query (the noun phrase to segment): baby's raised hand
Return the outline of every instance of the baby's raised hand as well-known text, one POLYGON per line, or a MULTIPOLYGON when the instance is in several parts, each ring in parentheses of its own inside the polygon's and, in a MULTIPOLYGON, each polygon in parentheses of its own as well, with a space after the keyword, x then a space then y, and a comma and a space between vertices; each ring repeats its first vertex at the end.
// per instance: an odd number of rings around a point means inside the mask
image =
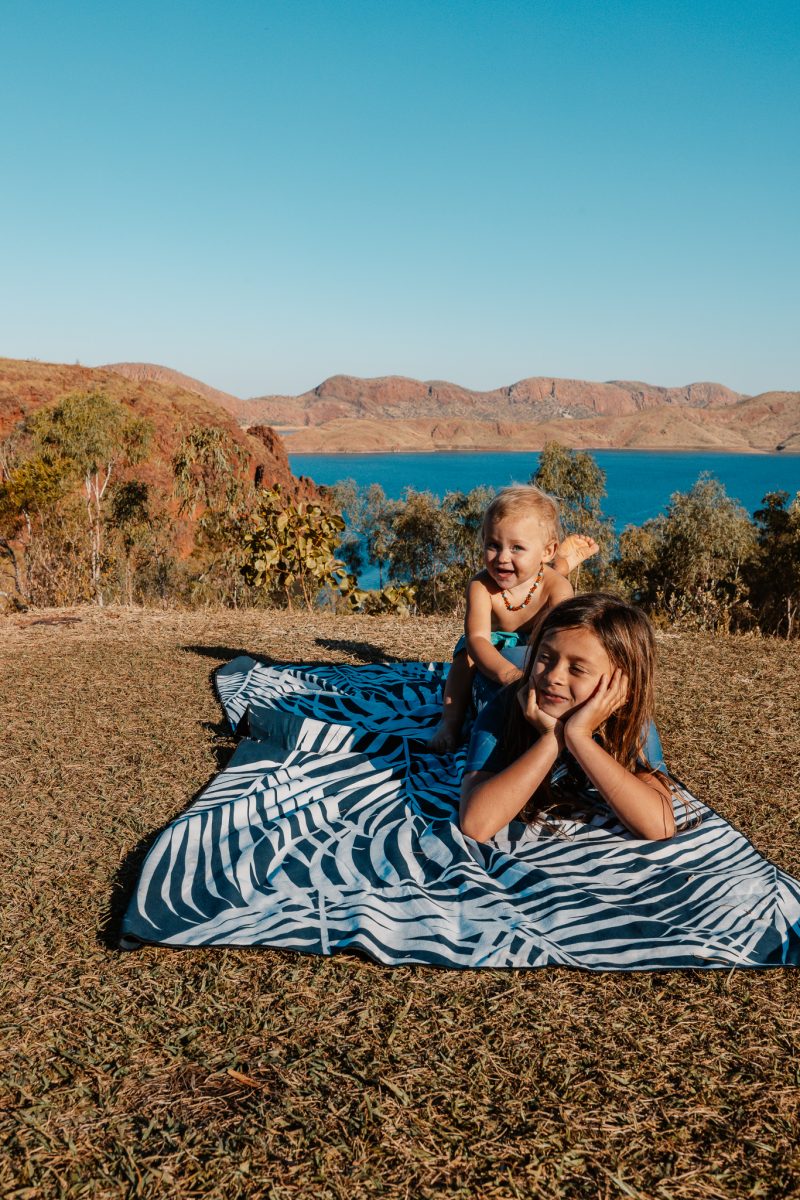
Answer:
POLYGON ((609 675, 601 675, 594 692, 588 699, 575 709, 565 722, 565 730, 569 735, 582 734, 591 736, 611 715, 625 703, 628 693, 628 678, 618 667, 609 675))

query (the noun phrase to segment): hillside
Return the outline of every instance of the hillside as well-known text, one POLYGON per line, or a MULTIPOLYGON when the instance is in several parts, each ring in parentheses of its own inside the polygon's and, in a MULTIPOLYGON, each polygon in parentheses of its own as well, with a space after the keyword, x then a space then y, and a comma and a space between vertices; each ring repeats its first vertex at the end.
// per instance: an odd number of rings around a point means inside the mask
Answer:
POLYGON ((242 419, 245 414, 245 402, 231 394, 212 387, 199 380, 167 367, 154 364, 124 362, 103 365, 100 369, 114 372, 137 382, 153 382, 167 385, 198 394, 215 404, 225 409, 238 419, 242 419))
POLYGON ((410 451, 540 449, 550 439, 575 448, 750 451, 800 450, 800 393, 785 392, 746 397, 715 383, 698 383, 679 388, 663 388, 636 382, 589 383, 580 381, 531 378, 492 392, 471 392, 451 384, 425 383, 393 377, 371 380, 335 377, 300 397, 264 397, 249 402, 251 410, 280 430, 290 452, 410 451))
POLYGON ((194 425, 211 425, 225 429, 244 451, 251 477, 259 471, 265 486, 279 482, 289 495, 298 496, 316 496, 316 488, 310 480, 298 479, 291 472, 282 441, 266 426, 254 426, 247 431, 243 430, 231 414, 211 395, 204 395, 185 377, 191 388, 175 381, 168 371, 163 380, 132 378, 109 368, 90 368, 77 365, 52 364, 29 360, 0 359, 0 438, 7 436, 16 425, 38 408, 73 392, 97 391, 125 405, 136 416, 148 419, 155 428, 152 451, 147 462, 136 468, 136 475, 163 492, 170 492, 172 485, 171 460, 183 434, 194 425))
POLYGON ((424 382, 397 376, 361 379, 350 376, 333 376, 300 397, 264 396, 247 401, 251 417, 280 427, 315 426, 338 419, 359 420, 450 420, 463 418, 487 421, 541 422, 561 418, 583 419, 595 416, 619 416, 661 407, 702 408, 735 405, 743 396, 717 383, 698 383, 679 388, 665 388, 639 382, 617 381, 602 383, 534 376, 488 392, 474 391, 452 383, 436 381, 424 382))
POLYGON ((191 389, 228 409, 245 428, 262 422, 280 431, 289 452, 346 453, 350 452, 539 449, 551 438, 575 448, 598 449, 607 448, 757 452, 800 451, 800 393, 776 392, 747 397, 715 382, 694 383, 679 387, 662 387, 638 381, 617 380, 603 383, 535 376, 491 391, 479 392, 445 381, 423 381, 397 376, 363 379, 346 375, 332 376, 301 396, 266 395, 243 401, 161 366, 127 363, 111 367, 130 378, 166 381, 191 389))
MULTIPOLYGON (((800 392, 773 392, 747 397, 713 381, 667 388, 636 381, 619 380, 602 383, 534 376, 488 392, 474 391, 446 381, 422 381, 396 376, 365 379, 344 375, 333 376, 300 396, 263 395, 246 401, 162 365, 127 362, 94 369, 65 367, 49 369, 124 380, 141 388, 153 388, 185 402, 190 396, 205 401, 208 412, 224 412, 242 428, 260 437, 256 427, 268 426, 280 433, 289 452, 346 453, 350 452, 539 449, 551 438, 571 447, 588 449, 703 450, 750 452, 800 452, 800 392)), ((289 470, 279 441, 269 434, 273 455, 289 470)), ((0 400, 0 431, 3 416, 0 400)))
POLYGON ((288 451, 313 453, 402 451, 417 452, 444 450, 540 450, 549 439, 572 447, 588 449, 703 450, 750 452, 800 451, 800 393, 767 393, 718 408, 671 407, 666 405, 626 414, 579 418, 565 417, 537 421, 521 419, 431 418, 404 419, 342 418, 282 433, 288 451))

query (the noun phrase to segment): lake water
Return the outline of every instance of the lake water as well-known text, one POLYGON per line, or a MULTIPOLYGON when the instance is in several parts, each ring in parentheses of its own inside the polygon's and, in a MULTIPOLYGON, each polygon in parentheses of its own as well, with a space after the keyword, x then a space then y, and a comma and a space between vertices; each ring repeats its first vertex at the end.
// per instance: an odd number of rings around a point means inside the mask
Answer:
MULTIPOLYGON (((606 473, 607 498, 603 501, 603 513, 613 518, 618 532, 629 524, 638 525, 664 511, 673 492, 689 490, 702 471, 710 471, 751 514, 759 507, 766 492, 784 490, 793 496, 800 488, 800 455, 773 455, 691 452, 661 452, 597 450, 591 455, 606 473)), ((389 498, 401 498, 405 487, 430 491, 440 497, 450 491, 466 491, 483 484, 496 488, 528 480, 537 467, 539 455, 534 452, 404 453, 342 455, 298 454, 288 456, 294 474, 310 475, 318 484, 328 485, 350 478, 361 486, 380 482, 389 498)))

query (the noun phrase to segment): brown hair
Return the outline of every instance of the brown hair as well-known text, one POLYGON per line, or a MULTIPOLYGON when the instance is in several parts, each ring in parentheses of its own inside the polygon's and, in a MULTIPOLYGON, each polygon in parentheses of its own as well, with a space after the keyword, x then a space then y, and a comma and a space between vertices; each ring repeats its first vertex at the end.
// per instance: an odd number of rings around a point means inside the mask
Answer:
MULTIPOLYGON (((613 594, 597 592, 578 595, 562 602, 546 613, 532 634, 524 675, 517 686, 508 689, 508 719, 506 740, 509 762, 514 761, 537 737, 517 701, 517 695, 527 687, 541 643, 550 634, 560 630, 587 629, 599 639, 613 666, 623 671, 628 680, 628 694, 624 705, 610 716, 598 732, 600 742, 610 755, 631 772, 639 762, 648 767, 643 748, 654 713, 655 640, 650 622, 642 611, 613 594)), ((548 778, 540 785, 523 812, 524 819, 531 821, 542 813, 562 814, 578 812, 582 805, 571 799, 563 787, 556 788, 548 778)))
POLYGON ((489 504, 483 517, 482 534, 484 542, 490 524, 512 515, 526 516, 536 518, 541 524, 549 539, 561 541, 561 534, 558 501, 533 484, 510 486, 502 489, 489 504))

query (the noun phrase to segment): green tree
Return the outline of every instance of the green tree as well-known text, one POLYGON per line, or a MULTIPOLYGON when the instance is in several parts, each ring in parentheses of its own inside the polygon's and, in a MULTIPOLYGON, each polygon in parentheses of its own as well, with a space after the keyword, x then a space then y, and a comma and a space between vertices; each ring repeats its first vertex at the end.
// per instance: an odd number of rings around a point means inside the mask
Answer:
POLYGON ((744 569, 756 550, 755 528, 746 510, 726 493, 724 486, 708 473, 703 473, 688 493, 673 493, 665 514, 644 523, 643 527, 626 529, 621 536, 617 571, 637 601, 654 611, 663 611, 669 618, 703 628, 725 632, 735 625, 747 624, 748 615, 744 569))
POLYGON ((30 558, 35 539, 63 497, 67 487, 62 464, 48 462, 39 455, 17 462, 9 445, 0 462, 0 551, 10 571, 12 592, 1 588, 0 593, 15 604, 26 606, 32 601, 32 585, 35 590, 35 581, 30 578, 30 558))
POLYGON ((193 427, 183 436, 172 461, 175 494, 179 498, 181 511, 202 515, 206 512, 219 514, 231 508, 239 508, 249 488, 246 472, 247 457, 243 449, 224 427, 198 425, 193 427))
POLYGON ((495 493, 489 486, 479 486, 466 493, 462 492, 447 493, 442 503, 443 508, 450 521, 450 535, 454 561, 463 568, 464 583, 481 568, 483 561, 483 551, 482 534, 484 514, 495 493))
POLYGON ((613 519, 603 516, 602 501, 606 494, 606 474, 588 452, 572 450, 555 441, 549 441, 541 452, 538 467, 529 481, 558 500, 564 535, 578 533, 593 537, 600 547, 600 553, 579 567, 577 579, 583 570, 595 586, 607 580, 609 564, 613 554, 615 540, 613 519))
POLYGON ((244 563, 243 539, 256 494, 249 477, 248 459, 244 450, 224 427, 193 426, 183 437, 172 459, 175 496, 179 499, 179 513, 194 521, 195 560, 200 566, 192 581, 192 589, 197 594, 223 598, 238 607, 243 576, 241 569, 244 563))
POLYGON ((800 503, 800 491, 791 501, 787 491, 769 493, 762 499, 763 507, 754 513, 759 548, 747 568, 748 586, 751 600, 757 612, 761 628, 768 632, 792 637, 800 631, 800 503))
POLYGON ((424 612, 460 610, 463 606, 467 581, 481 565, 482 555, 480 535, 484 511, 493 493, 489 488, 478 488, 468 493, 455 492, 446 494, 441 503, 431 492, 420 492, 408 488, 402 501, 396 502, 386 545, 391 580, 408 582, 414 589, 418 608, 424 612))
POLYGON ((442 505, 431 492, 422 492, 409 488, 393 517, 387 549, 390 575, 392 580, 409 582, 417 588, 423 609, 451 608, 453 597, 447 573, 453 562, 452 541, 452 524, 442 505))
POLYGON ((82 483, 86 508, 92 593, 100 606, 104 603, 102 583, 103 544, 105 520, 104 501, 113 475, 120 467, 132 465, 146 457, 153 428, 148 421, 132 416, 126 408, 98 392, 71 394, 54 405, 40 410, 30 419, 29 428, 36 451, 47 464, 82 483))
POLYGON ((339 551, 351 572, 357 575, 361 573, 368 562, 378 568, 379 588, 383 589, 389 564, 389 549, 392 538, 392 523, 399 508, 399 503, 388 499, 381 485, 376 483, 360 489, 352 478, 337 483, 330 489, 334 506, 343 516, 346 526, 341 542, 339 551))
POLYGON ((133 604, 135 582, 139 595, 145 594, 156 584, 156 594, 164 599, 164 586, 174 565, 174 522, 168 513, 154 498, 149 483, 136 478, 116 484, 111 495, 109 524, 116 534, 121 551, 122 578, 121 585, 126 604, 133 604))

